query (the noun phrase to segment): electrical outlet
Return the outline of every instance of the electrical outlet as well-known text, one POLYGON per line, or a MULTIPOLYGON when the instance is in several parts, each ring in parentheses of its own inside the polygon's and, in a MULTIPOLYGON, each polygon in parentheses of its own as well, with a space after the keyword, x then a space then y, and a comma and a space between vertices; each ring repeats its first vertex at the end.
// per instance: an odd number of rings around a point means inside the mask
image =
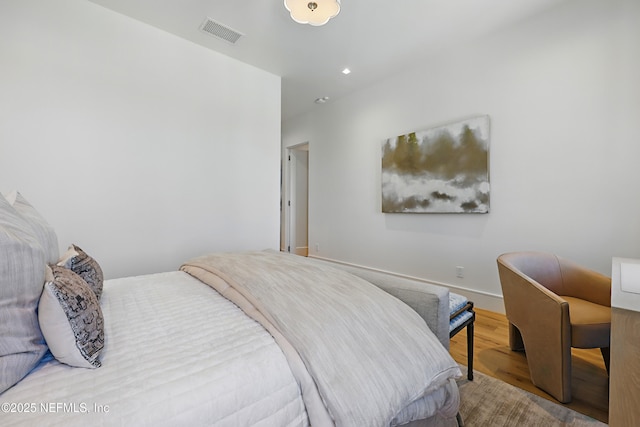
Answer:
POLYGON ((464 267, 460 266, 456 266, 455 269, 456 273, 456 277, 459 278, 464 278, 464 267))
POLYGON ((318 252, 320 251, 320 247, 319 243, 316 243, 315 246, 315 251, 318 252))

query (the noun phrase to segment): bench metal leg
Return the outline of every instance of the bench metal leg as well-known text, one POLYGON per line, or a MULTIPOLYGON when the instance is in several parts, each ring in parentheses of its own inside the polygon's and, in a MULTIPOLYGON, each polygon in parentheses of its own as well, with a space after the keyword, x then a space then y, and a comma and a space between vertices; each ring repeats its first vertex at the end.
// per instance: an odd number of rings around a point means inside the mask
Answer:
POLYGON ((474 346, 474 323, 472 322, 467 325, 467 335, 468 371, 467 376, 469 381, 473 381, 473 358, 474 354, 473 350, 474 346))

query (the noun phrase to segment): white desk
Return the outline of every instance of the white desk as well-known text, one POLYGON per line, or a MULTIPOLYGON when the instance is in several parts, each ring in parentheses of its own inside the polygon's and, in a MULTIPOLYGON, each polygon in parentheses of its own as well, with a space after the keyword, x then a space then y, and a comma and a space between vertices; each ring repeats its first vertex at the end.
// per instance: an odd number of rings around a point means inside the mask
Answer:
POLYGON ((640 278, 637 274, 640 264, 640 260, 621 258, 614 258, 612 265, 612 309, 610 377, 609 412, 609 426, 614 427, 625 427, 637 425, 640 419, 640 278))

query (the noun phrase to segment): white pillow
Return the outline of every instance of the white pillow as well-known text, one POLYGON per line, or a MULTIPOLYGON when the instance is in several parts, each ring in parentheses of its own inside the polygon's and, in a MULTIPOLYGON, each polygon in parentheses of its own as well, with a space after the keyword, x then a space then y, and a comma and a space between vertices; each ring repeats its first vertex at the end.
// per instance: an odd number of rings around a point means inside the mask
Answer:
POLYGON ((80 276, 62 266, 53 265, 47 268, 46 280, 38 308, 38 319, 42 332, 51 352, 58 361, 74 367, 96 368, 101 366, 99 358, 104 346, 104 320, 97 297, 93 291, 80 276))
POLYGON ((59 251, 57 236, 53 227, 49 225, 42 215, 17 191, 14 191, 4 196, 9 203, 16 211, 31 227, 34 235, 40 243, 45 253, 45 261, 48 263, 54 263, 58 261, 59 251))
POLYGON ((35 367, 46 351, 46 345, 39 327, 36 311, 38 302, 44 282, 45 270, 45 255, 30 226, 4 198, 0 195, 0 394, 21 379, 35 367))

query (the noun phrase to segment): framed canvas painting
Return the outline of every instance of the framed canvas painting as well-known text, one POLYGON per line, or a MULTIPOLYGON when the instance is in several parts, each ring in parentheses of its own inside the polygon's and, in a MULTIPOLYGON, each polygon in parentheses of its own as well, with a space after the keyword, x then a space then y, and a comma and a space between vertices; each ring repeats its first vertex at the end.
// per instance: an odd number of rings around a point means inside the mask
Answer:
POLYGON ((489 166, 489 142, 490 122, 488 114, 469 118, 387 139, 382 143, 382 211, 386 213, 488 213, 490 197, 489 166))

